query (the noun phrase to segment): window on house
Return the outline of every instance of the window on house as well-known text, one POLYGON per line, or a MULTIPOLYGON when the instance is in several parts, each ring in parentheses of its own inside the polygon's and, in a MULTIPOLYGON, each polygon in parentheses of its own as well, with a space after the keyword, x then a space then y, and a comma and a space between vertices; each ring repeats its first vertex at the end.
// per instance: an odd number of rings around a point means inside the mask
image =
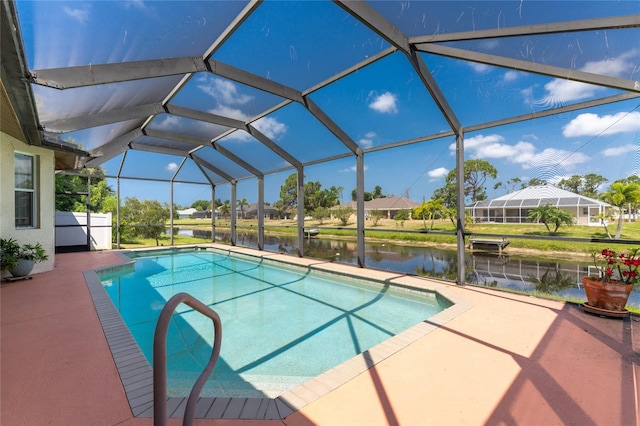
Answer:
POLYGON ((589 215, 589 211, 588 207, 584 207, 583 210, 583 215, 589 215))
POLYGON ((31 155, 19 153, 15 153, 15 224, 16 228, 33 228, 37 226, 36 219, 36 209, 37 203, 36 190, 36 158, 31 155))

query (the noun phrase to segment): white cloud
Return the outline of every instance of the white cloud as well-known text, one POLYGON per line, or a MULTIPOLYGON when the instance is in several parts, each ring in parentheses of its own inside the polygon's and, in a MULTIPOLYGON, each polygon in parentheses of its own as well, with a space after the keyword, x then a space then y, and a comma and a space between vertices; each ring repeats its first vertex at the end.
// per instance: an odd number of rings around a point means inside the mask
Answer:
POLYGON ((167 163, 166 170, 171 171, 175 171, 178 167, 177 163, 173 162, 172 162, 168 164, 167 163))
POLYGON ((89 18, 89 10, 87 6, 81 9, 77 8, 71 8, 67 6, 63 6, 63 10, 66 15, 76 20, 81 23, 85 23, 89 18))
POLYGON ((230 81, 211 76, 205 76, 198 80, 202 83, 197 85, 198 88, 208 95, 214 98, 219 104, 226 105, 242 105, 246 104, 252 100, 253 96, 239 93, 238 85, 230 81))
POLYGON ((503 81, 508 82, 516 80, 519 76, 521 74, 516 71, 512 70, 509 71, 505 72, 503 75, 503 81))
POLYGON ((640 146, 631 144, 627 144, 622 146, 616 147, 608 148, 602 151, 601 154, 606 157, 623 155, 627 153, 640 152, 640 146))
POLYGON ((515 161, 521 164, 524 169, 546 167, 551 167, 556 168, 559 166, 565 169, 571 169, 575 166, 589 161, 589 157, 582 153, 578 152, 572 152, 560 149, 551 148, 547 148, 539 153, 534 153, 530 158, 523 161, 515 161))
MULTIPOLYGON (((526 141, 519 141, 514 144, 509 144, 504 142, 504 137, 496 134, 489 135, 479 135, 464 140, 465 151, 473 158, 484 159, 504 159, 512 163, 518 164, 524 169, 528 169, 538 167, 557 167, 560 165, 565 168, 570 168, 576 165, 588 161, 589 157, 581 153, 573 153, 569 151, 552 148, 548 148, 540 152, 536 152, 536 148, 534 144, 526 141)), ((455 143, 449 146, 450 151, 455 152, 455 143)))
MULTIPOLYGON (((561 79, 555 79, 543 86, 547 92, 544 103, 549 104, 558 104, 593 97, 596 92, 604 89, 603 87, 572 81, 561 79)), ((580 70, 586 72, 615 77, 622 77, 629 74, 634 68, 634 61, 631 60, 637 55, 638 51, 634 49, 617 57, 598 61, 587 62, 580 70)))
POLYGON ((372 99, 368 106, 375 111, 382 113, 387 113, 392 114, 398 112, 397 105, 397 96, 389 92, 386 92, 380 95, 375 95, 374 91, 369 93, 369 98, 372 99))
POLYGON ((237 108, 232 107, 223 105, 220 105, 215 108, 207 111, 211 113, 222 116, 239 120, 244 121, 248 120, 250 117, 241 110, 237 108))
POLYGON ((473 62, 468 62, 469 66, 475 71, 479 73, 484 73, 489 72, 492 68, 492 67, 486 64, 473 62))
POLYGON ((552 100, 557 104, 563 103, 569 101, 573 101, 593 97, 597 91, 602 89, 601 87, 584 83, 574 81, 555 79, 545 85, 544 87, 547 92, 545 99, 552 100))
POLYGON ((172 115, 166 114, 156 118, 153 122, 154 126, 160 130, 174 130, 181 127, 181 117, 172 115))
MULTIPOLYGON (((345 173, 356 172, 356 166, 354 165, 348 168, 340 169, 339 172, 341 173, 345 173)), ((365 165, 364 168, 365 171, 368 170, 368 166, 365 165)))
POLYGON ((264 117, 253 123, 254 127, 271 139, 276 140, 280 138, 287 130, 287 126, 275 119, 270 117, 264 117))
POLYGON ((191 133, 205 137, 204 135, 215 135, 220 133, 226 129, 224 126, 214 124, 202 121, 193 121, 177 116, 168 114, 164 114, 157 117, 153 122, 153 128, 159 130, 164 130, 176 133, 178 133, 183 130, 188 126, 191 133))
POLYGON ((372 139, 362 138, 357 141, 357 142, 359 146, 366 149, 372 147, 373 145, 373 141, 372 139))
POLYGON ((618 57, 604 60, 587 62, 582 69, 582 71, 598 74, 613 76, 621 76, 626 72, 633 69, 633 62, 629 61, 637 55, 638 51, 633 49, 622 54, 618 57))
POLYGON ((147 5, 146 5, 144 0, 129 0, 124 3, 125 8, 128 9, 132 7, 142 10, 146 10, 147 9, 147 5))
POLYGON ((432 170, 431 170, 427 173, 430 178, 431 181, 440 179, 446 176, 449 172, 449 170, 443 167, 442 167, 432 170))
POLYGON ((478 41, 479 47, 483 50, 492 50, 498 47, 500 42, 496 39, 486 39, 484 40, 480 40, 478 41))
POLYGON ((534 88, 537 86, 536 85, 520 90, 520 94, 523 96, 525 104, 530 104, 533 102, 533 98, 534 88))
POLYGON ((248 141, 252 139, 252 137, 250 134, 243 130, 238 129, 226 137, 225 140, 235 140, 239 141, 244 142, 248 141))
MULTIPOLYGON (((286 133, 287 129, 286 125, 271 117, 264 117, 252 123, 252 126, 272 140, 277 140, 286 133)), ((236 130, 226 138, 228 139, 236 140, 244 142, 251 140, 252 136, 244 130, 236 130)))
POLYGON ((579 115, 563 127, 563 135, 566 137, 592 136, 601 135, 611 135, 621 133, 634 132, 640 130, 640 112, 636 111, 629 112, 631 113, 621 112, 611 115, 605 115, 601 116, 591 113, 584 113, 579 115))
POLYGON ((373 139, 377 136, 376 132, 370 131, 365 134, 363 138, 361 138, 356 142, 363 148, 369 148, 373 146, 373 139))

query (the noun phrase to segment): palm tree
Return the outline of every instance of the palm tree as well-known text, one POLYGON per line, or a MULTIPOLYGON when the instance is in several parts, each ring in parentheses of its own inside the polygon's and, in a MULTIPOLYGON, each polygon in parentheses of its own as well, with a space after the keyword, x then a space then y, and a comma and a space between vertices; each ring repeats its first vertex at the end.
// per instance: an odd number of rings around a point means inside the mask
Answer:
POLYGON ((230 204, 229 200, 225 200, 225 201, 219 208, 221 213, 223 217, 227 217, 229 215, 231 207, 230 204))
POLYGON ((536 292, 548 294, 552 295, 570 287, 575 286, 575 278, 570 274, 563 275, 558 265, 553 266, 548 266, 546 271, 541 276, 537 277, 529 274, 527 281, 532 282, 534 284, 536 292))
POLYGON ((607 222, 610 220, 614 219, 614 215, 604 212, 600 212, 599 214, 594 216, 594 220, 595 219, 599 220, 601 224, 602 224, 609 239, 614 239, 611 235, 607 226, 607 222))
POLYGON ((574 222, 574 217, 567 211, 551 205, 548 203, 545 205, 536 207, 530 210, 527 218, 533 222, 543 222, 550 235, 556 235, 558 229, 563 225, 571 226, 574 222), (555 227, 552 232, 550 225, 555 227))
POLYGON ((241 213, 241 218, 244 219, 244 207, 247 207, 249 204, 246 198, 242 198, 241 200, 237 200, 237 205, 239 209, 240 207, 241 213))
POLYGON ((640 202, 640 185, 636 183, 625 183, 620 181, 616 181, 609 187, 609 191, 601 194, 601 199, 619 208, 619 213, 617 229, 614 239, 618 240, 620 238, 621 234, 625 206, 640 202))

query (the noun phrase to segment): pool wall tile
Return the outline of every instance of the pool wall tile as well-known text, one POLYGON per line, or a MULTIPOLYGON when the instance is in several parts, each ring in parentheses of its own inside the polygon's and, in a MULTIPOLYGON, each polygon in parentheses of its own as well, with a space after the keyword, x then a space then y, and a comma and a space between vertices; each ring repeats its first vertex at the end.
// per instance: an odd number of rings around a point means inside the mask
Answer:
POLYGON ((281 396, 274 400, 277 411, 280 419, 286 418, 288 416, 298 410, 293 408, 282 396, 281 396))
POLYGON ((208 397, 199 398, 194 411, 194 416, 197 418, 204 418, 210 409, 214 402, 214 398, 208 397))
POLYGON ((239 415, 239 418, 244 419, 253 419, 258 418, 258 414, 264 399, 260 398, 247 398, 243 407, 239 415))
POLYGON ((210 410, 207 414, 206 418, 221 418, 225 411, 225 410, 231 399, 229 398, 215 398, 210 410))
POLYGON ((229 402, 221 418, 232 419, 237 419, 239 418, 245 403, 247 399, 241 398, 230 398, 229 402))
POLYGON ((273 404, 273 399, 261 398, 260 401, 260 405, 257 412, 256 413, 256 417, 253 418, 261 419, 265 419, 267 415, 270 405, 273 404))
POLYGON ((132 412, 134 416, 148 418, 153 417, 153 401, 149 402, 141 405, 137 407, 132 407, 132 412))
MULTIPOLYGON (((456 284, 445 284, 420 277, 400 274, 393 272, 361 268, 350 265, 321 260, 295 257, 278 253, 260 252, 253 249, 208 244, 198 248, 220 252, 263 263, 310 271, 318 274, 356 280, 368 280, 383 286, 391 285, 411 293, 415 293, 438 300, 445 309, 439 313, 375 346, 353 358, 275 398, 218 398, 204 397, 199 399, 195 409, 195 418, 222 419, 283 419, 306 405, 349 381, 385 359, 471 308, 471 304, 449 291, 448 287, 456 284)), ((150 366, 107 293, 98 276, 96 271, 84 271, 85 278, 126 393, 134 416, 153 418, 153 374, 150 366)), ((187 399, 182 397, 172 397, 167 400, 168 416, 183 417, 187 399)), ((122 270, 134 270, 135 256, 130 257, 122 253, 117 254, 124 260, 122 264, 99 269, 100 273, 116 273, 122 270)), ((169 252, 191 250, 195 248, 182 247, 178 249, 162 249, 169 252)))
POLYGON ((183 418, 186 405, 186 398, 181 398, 173 397, 168 399, 167 404, 167 416, 171 418, 171 417, 176 418, 174 417, 183 418))

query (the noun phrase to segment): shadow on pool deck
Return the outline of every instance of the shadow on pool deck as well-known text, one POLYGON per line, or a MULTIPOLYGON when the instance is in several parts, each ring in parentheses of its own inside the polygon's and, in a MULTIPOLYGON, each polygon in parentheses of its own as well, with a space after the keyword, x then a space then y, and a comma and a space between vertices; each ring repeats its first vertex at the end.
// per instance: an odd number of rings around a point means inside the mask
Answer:
MULTIPOLYGON (((608 319, 585 313, 578 306, 484 289, 443 284, 445 289, 472 303, 470 309, 349 381, 282 420, 197 420, 196 424, 376 425, 391 424, 417 425, 500 424, 538 425, 543 424, 601 424, 638 425, 638 389, 635 377, 638 372, 638 318, 608 319)), ((56 254, 54 270, 36 275, 29 281, 2 284, 0 291, 1 358, 0 385, 0 425, 151 425, 151 418, 134 418, 83 277, 83 271, 121 262, 114 252, 56 254)), ((171 419, 170 424, 182 424, 180 419, 171 419)))

